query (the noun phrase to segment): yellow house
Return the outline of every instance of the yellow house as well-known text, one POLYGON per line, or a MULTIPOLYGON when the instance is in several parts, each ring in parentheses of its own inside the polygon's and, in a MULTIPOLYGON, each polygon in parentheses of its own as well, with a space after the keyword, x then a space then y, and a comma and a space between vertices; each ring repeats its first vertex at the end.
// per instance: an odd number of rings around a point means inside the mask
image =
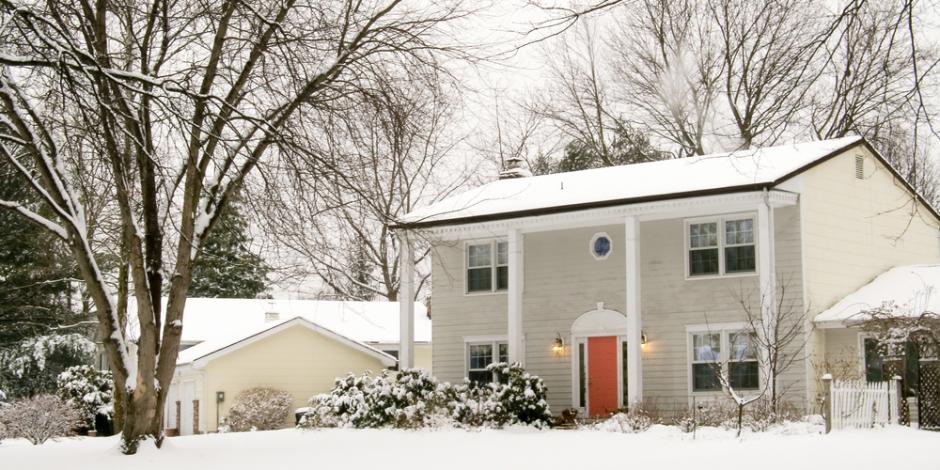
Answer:
MULTIPOLYGON (((395 302, 364 302, 240 299, 196 299, 187 299, 180 353, 164 412, 168 434, 190 434, 216 431, 240 392, 256 387, 267 387, 290 392, 295 409, 305 406, 311 396, 329 391, 336 377, 352 373, 376 372, 397 366, 399 307, 395 302)), ((430 321, 423 306, 415 315, 415 367, 430 369, 430 321)), ((292 416, 284 424, 292 424, 292 416)))

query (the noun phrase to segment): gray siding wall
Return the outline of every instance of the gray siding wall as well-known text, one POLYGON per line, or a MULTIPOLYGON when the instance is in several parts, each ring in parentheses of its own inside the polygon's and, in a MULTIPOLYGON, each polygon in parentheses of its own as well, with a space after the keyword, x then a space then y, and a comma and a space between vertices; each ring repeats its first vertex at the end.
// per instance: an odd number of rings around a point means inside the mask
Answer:
MULTIPOLYGON (((549 391, 550 404, 555 412, 571 406, 572 396, 570 349, 560 356, 552 353, 552 341, 558 333, 567 340, 573 320, 603 302, 607 308, 623 312, 625 303, 624 227, 618 225, 526 234, 524 242, 523 328, 525 332, 527 370, 544 378, 549 391), (613 241, 613 253, 605 260, 596 260, 590 255, 589 242, 596 232, 606 232, 613 241)), ((644 398, 683 406, 689 399, 687 325, 744 321, 745 315, 738 300, 745 297, 757 313, 759 301, 757 276, 715 279, 685 280, 684 219, 671 219, 641 223, 641 281, 643 328, 649 340, 643 354, 644 398)), ((460 382, 465 376, 465 337, 506 334, 507 294, 464 295, 464 242, 438 244, 433 252, 432 291, 434 352, 432 369, 440 380, 460 382)), ((785 303, 802 313, 799 212, 795 207, 776 210, 776 232, 777 270, 787 287, 785 303)), ((783 379, 797 401, 802 399, 806 374, 803 362, 791 368, 783 379)))

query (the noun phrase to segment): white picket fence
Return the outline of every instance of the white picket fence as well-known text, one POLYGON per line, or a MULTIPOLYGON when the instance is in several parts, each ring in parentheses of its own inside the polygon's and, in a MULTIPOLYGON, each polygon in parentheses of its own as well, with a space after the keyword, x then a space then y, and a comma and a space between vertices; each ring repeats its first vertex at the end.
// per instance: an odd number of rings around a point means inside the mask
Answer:
POLYGON ((899 419, 898 387, 896 381, 873 382, 844 380, 834 380, 831 385, 830 397, 831 415, 831 425, 833 430, 871 428, 877 425, 897 424, 899 419))

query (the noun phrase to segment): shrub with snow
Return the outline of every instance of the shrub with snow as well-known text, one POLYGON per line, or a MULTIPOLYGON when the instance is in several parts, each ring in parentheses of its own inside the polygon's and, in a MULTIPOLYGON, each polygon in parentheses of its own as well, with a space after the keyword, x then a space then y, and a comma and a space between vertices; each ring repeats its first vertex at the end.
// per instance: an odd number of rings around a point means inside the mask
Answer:
POLYGON ((492 370, 500 376, 503 382, 472 387, 466 384, 454 387, 447 383, 440 383, 426 371, 415 369, 382 374, 377 376, 366 374, 358 376, 352 374, 337 379, 331 392, 313 397, 301 423, 301 427, 347 427, 366 428, 387 427, 408 428, 431 427, 447 423, 455 425, 499 427, 510 424, 527 424, 541 427, 549 424, 551 417, 545 397, 545 387, 540 378, 527 374, 521 367, 496 364, 492 370))
POLYGON ((11 404, 0 409, 0 424, 5 428, 7 437, 23 438, 35 445, 39 445, 50 439, 70 435, 74 428, 80 425, 82 419, 78 410, 57 396, 48 394, 43 394, 28 398, 14 400, 11 404))
POLYGON ((606 420, 598 425, 600 429, 625 433, 639 433, 647 430, 653 425, 653 418, 640 406, 633 406, 626 412, 615 413, 606 420))
POLYGON ((449 393, 447 384, 440 384, 428 372, 418 369, 408 369, 391 373, 387 371, 377 376, 366 374, 356 376, 351 374, 337 379, 330 393, 316 396, 311 399, 310 406, 300 425, 307 427, 330 427, 334 426, 364 428, 388 427, 413 428, 430 426, 439 421, 446 415, 449 393))
POLYGON ((271 430, 283 428, 287 419, 291 412, 293 398, 290 393, 269 388, 258 387, 244 391, 237 396, 225 420, 225 425, 228 430, 237 431, 271 430))
POLYGON ((103 371, 88 365, 72 366, 59 374, 57 380, 59 396, 81 412, 83 422, 82 425, 88 429, 95 429, 95 419, 97 415, 103 415, 110 418, 113 413, 113 380, 111 371, 103 371))
POLYGON ((71 366, 90 363, 95 349, 95 344, 80 334, 52 334, 29 338, 8 349, 0 352, 0 382, 11 398, 22 397, 56 392, 57 378, 60 373, 71 366))
POLYGON ((497 383, 490 385, 493 392, 493 399, 500 405, 494 409, 503 414, 494 416, 494 421, 501 424, 523 424, 532 425, 539 428, 549 426, 552 417, 546 398, 547 390, 541 378, 528 373, 518 364, 495 363, 490 365, 488 369, 494 372, 497 378, 497 383))

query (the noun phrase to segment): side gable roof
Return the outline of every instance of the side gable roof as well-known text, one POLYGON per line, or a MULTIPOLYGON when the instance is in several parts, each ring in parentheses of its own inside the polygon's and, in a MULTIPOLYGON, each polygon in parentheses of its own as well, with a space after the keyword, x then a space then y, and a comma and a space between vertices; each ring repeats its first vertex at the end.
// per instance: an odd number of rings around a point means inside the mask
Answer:
POLYGON ((845 327, 866 319, 866 311, 881 307, 886 303, 892 305, 896 316, 918 316, 925 312, 940 313, 940 292, 934 291, 940 287, 940 265, 911 265, 892 268, 879 275, 869 283, 843 298, 833 306, 818 314, 814 319, 817 326, 824 328, 845 327))
POLYGON ((836 139, 793 144, 670 160, 496 181, 450 197, 408 213, 396 227, 407 229, 472 223, 680 198, 769 189, 855 146, 863 145, 904 184, 907 189, 940 221, 940 214, 916 192, 870 144, 858 135, 836 139))
POLYGON ((219 357, 226 355, 255 342, 278 334, 292 327, 298 326, 307 328, 317 333, 376 359, 386 366, 392 366, 398 362, 394 357, 368 345, 354 340, 321 326, 302 317, 293 317, 282 321, 272 322, 254 330, 244 331, 237 335, 227 338, 203 342, 180 352, 176 365, 191 364, 198 368, 219 357))

